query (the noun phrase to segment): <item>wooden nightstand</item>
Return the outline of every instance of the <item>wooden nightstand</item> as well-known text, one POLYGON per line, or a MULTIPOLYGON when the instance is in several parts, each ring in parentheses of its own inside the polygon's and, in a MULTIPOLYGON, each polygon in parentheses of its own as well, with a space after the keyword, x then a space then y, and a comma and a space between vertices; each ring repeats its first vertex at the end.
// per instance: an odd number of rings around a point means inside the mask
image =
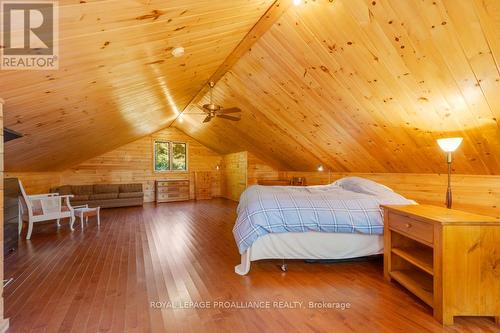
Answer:
POLYGON ((500 220, 494 218, 428 205, 410 205, 408 206, 383 206, 385 231, 384 238, 384 276, 388 281, 395 280, 433 308, 434 316, 437 320, 446 325, 453 324, 454 316, 493 316, 498 324, 500 319, 500 220))

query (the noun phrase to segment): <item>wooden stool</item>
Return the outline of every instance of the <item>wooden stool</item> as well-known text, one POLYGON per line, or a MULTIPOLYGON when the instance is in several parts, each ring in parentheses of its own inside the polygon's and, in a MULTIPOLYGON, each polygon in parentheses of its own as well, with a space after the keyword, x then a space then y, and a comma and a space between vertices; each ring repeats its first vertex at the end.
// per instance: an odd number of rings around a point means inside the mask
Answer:
MULTIPOLYGON (((88 218, 96 215, 98 227, 99 225, 100 227, 100 207, 90 208, 89 209, 88 205, 84 205, 82 206, 78 206, 74 207, 74 209, 75 217, 79 217, 81 224, 82 230, 84 227, 84 222, 83 224, 84 217, 86 223, 88 222, 88 218)), ((72 223, 71 226, 71 230, 74 230, 73 225, 72 223)))

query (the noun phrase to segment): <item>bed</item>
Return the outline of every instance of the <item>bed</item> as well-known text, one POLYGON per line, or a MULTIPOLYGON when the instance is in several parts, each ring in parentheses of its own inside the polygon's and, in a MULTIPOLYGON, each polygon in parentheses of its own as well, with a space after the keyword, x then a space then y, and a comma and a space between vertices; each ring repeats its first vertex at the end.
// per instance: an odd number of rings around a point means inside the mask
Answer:
POLYGON ((417 204, 413 201, 405 198, 384 185, 358 177, 346 177, 328 185, 300 187, 288 186, 265 186, 255 185, 248 188, 242 193, 237 210, 238 214, 233 233, 241 258, 241 263, 235 267, 235 273, 245 276, 250 270, 252 261, 264 259, 347 259, 375 255, 383 252, 383 217, 380 205, 385 204, 400 205, 417 204))

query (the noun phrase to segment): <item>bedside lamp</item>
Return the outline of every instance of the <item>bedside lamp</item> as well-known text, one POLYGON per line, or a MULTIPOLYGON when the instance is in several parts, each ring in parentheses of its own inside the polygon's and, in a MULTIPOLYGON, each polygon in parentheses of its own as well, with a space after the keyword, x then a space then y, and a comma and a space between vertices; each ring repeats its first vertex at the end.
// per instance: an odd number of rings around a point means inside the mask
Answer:
POLYGON ((448 167, 448 184, 446 198, 446 204, 447 208, 452 208, 452 202, 451 179, 451 175, 452 153, 459 147, 463 140, 460 136, 455 138, 450 138, 438 139, 437 141, 441 149, 446 152, 448 167))

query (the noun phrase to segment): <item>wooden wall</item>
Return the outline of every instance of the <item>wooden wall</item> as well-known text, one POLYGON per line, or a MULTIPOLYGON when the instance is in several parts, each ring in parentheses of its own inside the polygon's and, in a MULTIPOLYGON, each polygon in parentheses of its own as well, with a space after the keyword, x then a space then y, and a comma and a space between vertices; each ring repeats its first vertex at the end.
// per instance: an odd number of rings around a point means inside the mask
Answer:
MULTIPOLYGON (((247 186, 257 184, 259 180, 291 179, 293 177, 305 177, 309 185, 327 184, 345 176, 359 176, 374 180, 390 187, 399 193, 418 202, 443 205, 447 178, 446 174, 388 173, 353 173, 317 172, 283 171, 271 166, 250 152, 241 152, 220 156, 176 129, 168 129, 129 144, 110 152, 89 160, 73 168, 60 172, 28 173, 7 172, 6 176, 20 177, 29 193, 43 193, 56 186, 64 184, 83 184, 140 182, 144 184, 146 201, 154 201, 154 179, 176 178, 192 180, 191 198, 194 198, 194 171, 212 171, 213 178, 212 189, 213 196, 220 196, 237 201, 247 186), (189 143, 189 173, 153 173, 152 144, 154 138, 185 141, 189 143), (221 170, 215 170, 218 164, 221 170)), ((500 176, 464 175, 455 174, 452 179, 455 208, 487 215, 500 217, 500 176)))
POLYGON ((61 185, 61 172, 5 172, 5 177, 15 177, 21 179, 25 188, 29 194, 39 194, 46 193, 52 188, 61 185))
POLYGON ((230 200, 238 201, 241 194, 247 186, 248 162, 247 157, 247 152, 241 152, 237 153, 229 154, 223 156, 221 169, 223 174, 222 189, 222 196, 230 200))
POLYGON ((278 171, 275 167, 269 165, 264 161, 251 152, 247 152, 248 168, 248 177, 247 181, 248 185, 252 185, 257 184, 259 180, 272 179, 270 180, 281 179, 284 177, 283 172, 278 171))
MULTIPOLYGON (((349 176, 357 176, 367 178, 383 184, 393 189, 404 196, 420 203, 439 205, 444 205, 447 180, 447 174, 388 173, 340 173, 325 171, 321 172, 279 171, 267 165, 262 161, 248 152, 248 168, 249 172, 248 185, 257 184, 259 180, 291 179, 293 177, 305 177, 308 185, 315 185, 328 184, 342 177, 349 176)), ((454 174, 452 178, 452 184, 454 208, 500 218, 500 176, 454 174)))
POLYGON ((77 185, 103 183, 129 183, 138 182, 143 183, 145 194, 145 201, 150 202, 154 200, 154 181, 160 179, 191 179, 191 198, 194 198, 194 171, 212 171, 212 193, 215 197, 220 196, 220 187, 221 172, 216 170, 216 166, 221 164, 222 156, 207 148, 175 128, 163 130, 109 152, 88 160, 72 168, 59 172, 20 173, 8 172, 6 176, 16 176, 20 178, 29 193, 45 193, 52 187, 66 184, 77 185), (156 139, 169 140, 186 142, 188 146, 188 164, 189 172, 177 172, 157 173, 153 171, 153 141, 156 139))
MULTIPOLYGON (((447 174, 421 174, 399 173, 341 173, 315 172, 302 173, 300 172, 285 172, 284 177, 289 178, 296 176, 303 176, 307 178, 308 184, 312 185, 319 184, 327 184, 345 176, 357 176, 367 178, 383 184, 391 188, 397 192, 420 203, 424 203, 444 206, 447 180, 447 174)), ((457 209, 498 217, 500 218, 500 176, 462 175, 452 175, 453 207, 457 209)))
MULTIPOLYGON (((0 281, 3 281, 4 277, 3 262, 4 233, 3 222, 4 224, 3 215, 4 204, 3 195, 4 188, 3 187, 4 155, 3 132, 3 106, 4 102, 0 97, 0 163, 0 174, 2 177, 2 182, 0 182, 0 211, 2 212, 0 215, 0 281)), ((9 324, 8 319, 4 319, 3 284, 2 282, 0 285, 0 332, 6 332, 8 328, 9 324)))

